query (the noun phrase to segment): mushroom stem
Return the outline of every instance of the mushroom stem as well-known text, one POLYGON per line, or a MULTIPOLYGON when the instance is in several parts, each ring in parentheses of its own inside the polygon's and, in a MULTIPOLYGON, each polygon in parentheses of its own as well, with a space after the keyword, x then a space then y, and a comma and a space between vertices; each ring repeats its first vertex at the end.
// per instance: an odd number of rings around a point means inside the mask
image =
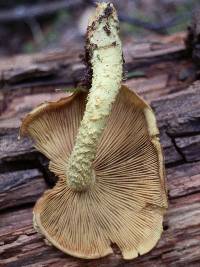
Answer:
POLYGON ((112 4, 108 3, 101 3, 97 5, 96 11, 89 24, 87 31, 87 35, 86 52, 89 57, 89 63, 93 72, 92 79, 92 86, 88 96, 88 100, 83 118, 78 132, 73 150, 68 162, 67 176, 68 178, 68 184, 71 189, 77 191, 84 191, 91 187, 95 181, 95 174, 92 165, 94 160, 101 135, 106 125, 106 121, 108 117, 121 85, 123 63, 121 42, 118 35, 119 28, 119 24, 116 12, 112 4))

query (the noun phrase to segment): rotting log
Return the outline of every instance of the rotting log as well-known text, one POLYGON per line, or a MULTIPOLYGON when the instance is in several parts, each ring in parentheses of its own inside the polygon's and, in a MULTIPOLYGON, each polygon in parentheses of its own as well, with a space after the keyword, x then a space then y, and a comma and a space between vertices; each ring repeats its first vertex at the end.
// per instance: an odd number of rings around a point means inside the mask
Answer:
POLYGON ((62 92, 55 93, 55 83, 50 79, 51 75, 42 76, 40 68, 45 66, 48 74, 52 72, 58 86, 74 86, 72 76, 76 78, 78 82, 83 74, 84 68, 78 57, 67 56, 64 52, 45 55, 29 56, 4 61, 1 65, 1 91, 4 97, 2 101, 3 105, 0 121, 0 266, 13 267, 34 266, 68 266, 77 267, 82 266, 87 267, 96 266, 100 267, 107 266, 123 267, 164 266, 199 266, 200 262, 200 145, 200 83, 195 80, 195 68, 192 62, 185 56, 184 47, 172 53, 172 46, 178 47, 167 40, 152 49, 153 44, 133 45, 125 49, 125 55, 129 72, 129 78, 126 82, 150 102, 152 107, 155 111, 160 131, 160 136, 165 155, 169 203, 169 208, 164 220, 164 232, 157 246, 149 253, 131 261, 123 261, 117 249, 113 255, 97 260, 82 260, 64 254, 56 249, 45 244, 40 234, 36 233, 32 226, 32 208, 35 202, 44 191, 55 183, 56 177, 48 171, 48 160, 34 149, 32 142, 28 139, 17 140, 20 120, 27 112, 45 99, 50 100, 63 96, 62 92), (67 68, 71 69, 73 74, 65 77, 67 68), (59 71, 62 65, 63 72, 61 76, 59 71), (11 62, 14 62, 13 66, 11 70, 11 62), (137 69, 140 73, 133 73, 137 69), (57 73, 63 78, 58 78, 57 73))
MULTIPOLYGON (((32 55, 20 55, 10 58, 2 59, 0 63, 0 92, 9 93, 18 91, 27 93, 31 90, 36 92, 43 91, 49 91, 49 87, 60 87, 67 86, 71 87, 79 84, 85 73, 85 68, 82 58, 84 53, 79 44, 75 44, 72 48, 67 48, 57 49, 53 51, 45 52, 32 55)), ((144 79, 147 78, 165 74, 164 82, 167 74, 168 88, 168 92, 173 92, 175 81, 183 81, 178 85, 176 82, 176 91, 185 88, 194 78, 195 73, 193 64, 187 57, 187 52, 185 49, 184 42, 185 34, 180 34, 170 37, 172 38, 166 37, 161 40, 159 39, 154 42, 148 42, 132 45, 128 43, 124 45, 125 71, 129 71, 128 81, 139 76, 144 79)))

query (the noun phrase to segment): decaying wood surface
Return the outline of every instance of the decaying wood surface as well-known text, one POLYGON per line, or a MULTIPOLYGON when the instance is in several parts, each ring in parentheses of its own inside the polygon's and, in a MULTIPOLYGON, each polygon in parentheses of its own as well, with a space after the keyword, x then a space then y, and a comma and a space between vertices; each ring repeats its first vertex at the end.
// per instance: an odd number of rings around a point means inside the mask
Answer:
POLYGON ((161 140, 165 155, 169 202, 169 208, 164 220, 164 232, 157 246, 149 253, 131 261, 124 261, 118 251, 107 257, 96 260, 81 260, 64 254, 56 249, 45 244, 40 234, 36 233, 32 226, 32 208, 35 202, 45 189, 52 186, 57 181, 53 174, 48 171, 48 160, 33 148, 32 142, 28 139, 17 140, 20 120, 27 112, 42 101, 56 99, 63 95, 63 91, 55 92, 55 88, 72 87, 79 83, 84 74, 84 67, 79 58, 80 50, 73 51, 56 51, 46 54, 40 54, 32 56, 19 56, 15 58, 2 60, 0 64, 0 112, 2 112, 0 120, 0 266, 13 267, 21 267, 25 266, 38 267, 42 266, 101 267, 107 266, 111 267, 176 266, 200 266, 200 112, 200 86, 198 69, 188 57, 183 44, 183 34, 178 36, 162 38, 154 43, 128 44, 125 48, 126 67, 128 71, 126 83, 149 101, 155 112, 157 117, 161 140))

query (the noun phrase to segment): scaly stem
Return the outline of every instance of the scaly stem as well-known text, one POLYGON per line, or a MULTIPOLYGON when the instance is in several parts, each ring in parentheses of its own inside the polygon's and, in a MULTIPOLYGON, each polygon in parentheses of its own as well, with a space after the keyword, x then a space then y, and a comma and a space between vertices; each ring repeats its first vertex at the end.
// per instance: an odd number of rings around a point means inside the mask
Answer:
POLYGON ((89 24, 87 32, 87 42, 86 47, 87 51, 90 56, 90 61, 93 73, 92 80, 92 86, 89 94, 85 112, 77 135, 76 142, 69 160, 67 174, 69 187, 76 191, 83 191, 91 187, 95 181, 95 174, 92 168, 92 164, 95 158, 96 152, 101 135, 106 125, 106 120, 108 117, 121 85, 122 75, 122 69, 123 63, 121 42, 118 35, 119 24, 116 12, 112 4, 102 3, 97 5, 96 13, 89 24))

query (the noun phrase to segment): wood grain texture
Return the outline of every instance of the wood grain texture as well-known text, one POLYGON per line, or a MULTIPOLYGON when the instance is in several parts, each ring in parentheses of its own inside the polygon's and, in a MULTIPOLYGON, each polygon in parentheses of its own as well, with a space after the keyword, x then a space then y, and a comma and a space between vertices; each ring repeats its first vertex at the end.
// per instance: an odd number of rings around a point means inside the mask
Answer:
POLYGON ((22 117, 35 106, 45 99, 53 100, 61 96, 61 92, 55 94, 55 84, 72 86, 74 82, 73 77, 78 81, 84 68, 80 63, 77 53, 58 52, 45 55, 23 56, 6 60, 0 67, 2 87, 1 91, 2 97, 0 101, 3 105, 0 109, 2 113, 0 119, 0 267, 44 267, 48 266, 57 267, 131 267, 200 266, 200 83, 196 80, 192 62, 185 57, 183 47, 178 49, 172 48, 179 45, 173 39, 169 39, 158 45, 142 44, 139 48, 137 44, 126 48, 125 55, 127 59, 127 65, 131 74, 126 82, 131 88, 135 88, 138 93, 147 99, 155 111, 160 131, 160 136, 165 155, 169 203, 169 208, 164 221, 164 232, 161 239, 155 248, 149 253, 131 261, 124 261, 116 248, 114 254, 98 260, 81 260, 64 254, 56 249, 45 244, 41 235, 35 232, 32 226, 32 209, 35 202, 44 191, 55 183, 56 178, 48 169, 48 160, 34 149, 32 142, 28 139, 18 140, 18 128, 22 117), (142 77, 134 77, 136 68, 140 70, 142 77), (73 75, 66 74, 67 67, 72 70, 73 75), (59 71, 61 62, 63 66, 63 73, 59 71), (16 68, 10 69, 12 61, 16 68))

